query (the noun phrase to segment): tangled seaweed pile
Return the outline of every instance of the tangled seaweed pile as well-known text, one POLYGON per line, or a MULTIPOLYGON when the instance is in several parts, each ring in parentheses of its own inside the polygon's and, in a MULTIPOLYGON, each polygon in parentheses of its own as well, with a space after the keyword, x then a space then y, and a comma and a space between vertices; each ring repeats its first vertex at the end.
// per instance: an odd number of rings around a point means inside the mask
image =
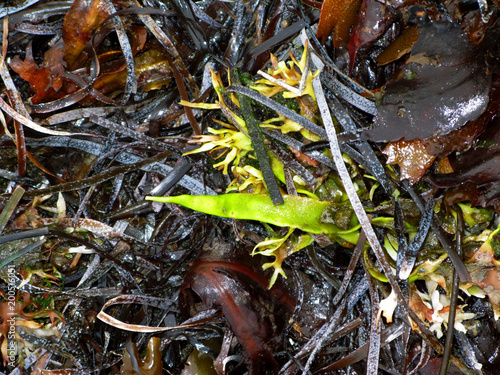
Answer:
POLYGON ((411 3, 403 1, 350 0, 298 1, 139 1, 89 0, 59 1, 29 0, 8 2, 0 11, 2 21, 0 177, 0 271, 2 286, 0 347, 6 372, 158 374, 290 374, 307 373, 432 374, 439 373, 494 374, 499 361, 500 273, 498 212, 500 208, 499 85, 499 4, 461 1, 411 3))

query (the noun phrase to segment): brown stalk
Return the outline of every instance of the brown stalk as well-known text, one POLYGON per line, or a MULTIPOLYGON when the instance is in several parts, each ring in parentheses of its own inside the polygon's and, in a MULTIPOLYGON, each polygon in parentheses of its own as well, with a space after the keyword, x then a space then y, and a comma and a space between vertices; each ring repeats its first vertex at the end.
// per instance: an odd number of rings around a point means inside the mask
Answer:
POLYGON ((14 125, 15 133, 17 155, 18 169, 17 174, 18 172, 19 177, 25 177, 26 173, 26 147, 23 127, 18 121, 14 121, 14 125))

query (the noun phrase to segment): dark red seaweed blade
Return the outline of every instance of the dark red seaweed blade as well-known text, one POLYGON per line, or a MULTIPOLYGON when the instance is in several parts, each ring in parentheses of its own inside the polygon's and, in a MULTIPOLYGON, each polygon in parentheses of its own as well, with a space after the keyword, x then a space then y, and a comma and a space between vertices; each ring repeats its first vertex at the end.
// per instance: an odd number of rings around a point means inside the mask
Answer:
POLYGON ((412 54, 409 60, 402 68, 398 78, 389 82, 384 89, 384 95, 378 109, 374 127, 366 131, 370 138, 375 141, 395 141, 403 138, 407 140, 418 139, 447 134, 462 127, 469 121, 476 120, 485 110, 488 103, 492 79, 487 75, 483 57, 479 56, 478 51, 462 33, 460 27, 450 22, 436 21, 419 26, 419 39, 412 49, 412 54))

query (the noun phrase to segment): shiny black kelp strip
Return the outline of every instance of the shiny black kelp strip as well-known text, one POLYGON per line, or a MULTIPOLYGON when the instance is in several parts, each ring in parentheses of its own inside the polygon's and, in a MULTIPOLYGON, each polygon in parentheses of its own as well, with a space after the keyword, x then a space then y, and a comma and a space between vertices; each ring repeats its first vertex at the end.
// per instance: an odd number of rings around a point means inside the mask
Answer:
MULTIPOLYGON (((447 253, 451 260, 455 268, 461 282, 467 282, 471 281, 471 277, 463 261, 459 255, 448 237, 442 228, 436 217, 433 217, 431 224, 432 231, 435 231, 441 244, 447 253)), ((421 212, 425 212, 425 203, 421 196, 416 192, 412 186, 410 186, 408 181, 404 179, 403 184, 405 189, 410 195, 418 207, 421 212)))
POLYGON ((143 166, 155 163, 171 155, 171 151, 166 151, 149 158, 144 159, 134 164, 118 166, 84 179, 76 181, 60 184, 46 188, 28 191, 24 194, 24 197, 32 197, 55 193, 82 189, 108 180, 118 175, 131 172, 141 168, 143 166))
POLYGON ((434 210, 435 203, 433 198, 427 202, 421 219, 419 225, 418 230, 413 240, 407 248, 407 250, 401 249, 398 252, 398 267, 400 264, 399 273, 399 278, 403 280, 408 279, 415 263, 418 252, 422 246, 429 232, 431 226, 434 210))
POLYGON ((173 150, 178 151, 174 147, 142 133, 133 130, 114 122, 104 118, 92 114, 89 118, 90 121, 96 124, 123 135, 149 144, 162 150, 173 150))
MULTIPOLYGON (((105 146, 95 142, 67 137, 58 136, 56 137, 48 137, 36 139, 30 138, 26 139, 27 145, 34 147, 46 146, 49 147, 62 147, 79 149, 88 153, 102 157, 105 152, 105 146)), ((190 190, 193 195, 216 195, 216 192, 201 182, 187 175, 183 175, 178 182, 178 184, 190 190)), ((151 164, 144 165, 139 169, 149 172, 154 172, 166 176, 173 172, 173 168, 166 164, 158 162, 151 164)), ((142 159, 141 157, 128 151, 125 151, 115 155, 114 160, 123 164, 132 164, 140 162, 142 159)))
POLYGON ((0 263, 0 269, 1 269, 5 266, 11 263, 22 256, 34 250, 43 245, 46 241, 46 239, 41 239, 29 245, 28 245, 6 259, 1 262, 0 263))
POLYGON ((277 34, 263 42, 251 50, 250 50, 248 54, 248 58, 251 59, 263 53, 277 45, 297 33, 305 27, 305 21, 302 19, 297 22, 291 25, 277 34))
MULTIPOLYGON (((452 279, 452 287, 450 299, 448 323, 443 356, 439 375, 446 375, 448 372, 453 344, 455 320, 456 317, 459 282, 456 270, 454 268, 452 279)), ((456 249, 459 256, 462 254, 462 245, 464 234, 464 222, 463 213, 460 206, 456 205, 455 209, 457 212, 456 235, 456 249)))
MULTIPOLYGON (((301 150, 304 146, 304 144, 296 139, 286 135, 282 134, 281 131, 268 129, 263 128, 263 131, 266 135, 275 139, 297 150, 301 150)), ((335 164, 333 162, 330 158, 323 154, 318 151, 311 151, 309 152, 305 152, 306 155, 328 167, 334 170, 336 170, 335 164)))
POLYGON ((262 132, 260 128, 259 123, 255 117, 252 107, 247 97, 236 91, 241 110, 241 114, 247 126, 248 133, 252 141, 252 142, 260 168, 262 172, 265 183, 274 205, 279 205, 284 203, 283 197, 282 197, 275 177, 271 165, 266 145, 264 144, 264 140, 262 132))
POLYGON ((24 239, 42 236, 49 234, 49 229, 46 227, 42 227, 44 228, 39 228, 31 230, 26 230, 21 232, 13 233, 1 236, 0 237, 0 244, 2 244, 24 239))
POLYGON ((227 88, 227 92, 234 92, 241 94, 254 100, 262 104, 270 109, 275 111, 280 114, 295 122, 317 135, 327 140, 327 135, 325 130, 292 110, 282 105, 252 89, 237 85, 232 85, 227 88))

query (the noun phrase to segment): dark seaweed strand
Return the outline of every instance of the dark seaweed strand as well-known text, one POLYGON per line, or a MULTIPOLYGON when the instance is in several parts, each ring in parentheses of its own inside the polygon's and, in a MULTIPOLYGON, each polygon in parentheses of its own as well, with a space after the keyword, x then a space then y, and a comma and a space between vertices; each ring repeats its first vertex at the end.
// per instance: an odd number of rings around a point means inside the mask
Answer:
MULTIPOLYGON (((113 17, 113 23, 114 29, 119 42, 126 65, 127 76, 125 85, 120 104, 125 105, 128 101, 132 93, 137 93, 137 79, 135 73, 135 63, 131 45, 123 23, 120 17, 113 17)), ((112 13, 116 13, 116 9, 111 0, 107 0, 102 4, 112 13)))
MULTIPOLYGON (((458 293, 459 281, 456 270, 454 268, 452 279, 452 287, 450 299, 450 305, 448 323, 443 356, 441 365, 439 375, 446 375, 449 368, 451 354, 453 346, 454 331, 454 327, 456 314, 458 293)), ((462 244, 464 229, 464 223, 462 209, 456 204, 455 209, 457 213, 456 234, 457 234, 456 245, 457 254, 461 257, 462 249, 462 244)))
POLYGON ((332 300, 332 305, 337 305, 341 300, 347 290, 353 276, 360 257, 363 249, 366 243, 366 236, 363 230, 361 230, 358 241, 352 253, 351 259, 345 273, 341 284, 332 300))
MULTIPOLYGON (((433 217, 431 224, 432 231, 435 231, 441 244, 447 253, 452 262, 455 269, 461 282, 467 282, 471 281, 471 277, 463 261, 456 251, 450 240, 442 228, 436 217, 433 217)), ((421 212, 424 212, 425 208, 424 202, 421 196, 416 192, 412 186, 410 186, 408 181, 404 179, 403 184, 405 189, 410 195, 418 207, 421 212)))
POLYGON ((297 22, 291 25, 282 31, 270 38, 260 44, 248 52, 248 58, 251 59, 263 53, 272 48, 279 43, 289 38, 297 33, 305 27, 305 21, 302 19, 297 22))
POLYGON ((8 7, 0 9, 0 19, 8 15, 12 15, 37 3, 40 0, 28 0, 23 4, 19 6, 15 7, 8 7))
POLYGON ((97 174, 88 178, 77 181, 56 185, 49 188, 40 189, 29 191, 24 194, 24 197, 32 197, 60 192, 76 190, 91 186, 108 180, 118 175, 134 171, 143 166, 155 163, 171 155, 171 151, 166 151, 133 164, 119 166, 97 174))
POLYGON ((126 127, 104 118, 92 114, 89 118, 90 121, 96 124, 106 128, 112 131, 115 131, 121 134, 135 139, 153 145, 151 146, 157 147, 163 150, 172 150, 179 151, 172 146, 157 140, 144 134, 130 129, 126 127))
POLYGON ((227 88, 227 92, 234 92, 241 94, 250 98, 262 104, 272 110, 276 112, 281 114, 291 120, 296 122, 308 130, 321 137, 327 140, 327 135, 325 129, 315 124, 311 121, 307 119, 290 109, 282 105, 252 89, 237 85, 232 85, 227 88))
POLYGON ((281 195, 276 179, 272 170, 268 154, 267 148, 264 143, 263 135, 260 128, 259 123, 255 117, 253 110, 247 97, 237 92, 237 97, 240 104, 241 114, 247 126, 248 132, 252 142, 260 168, 262 172, 265 183, 274 205, 279 205, 284 203, 283 197, 281 195))
POLYGON ((31 238, 35 237, 44 236, 49 234, 49 229, 46 227, 42 227, 44 228, 40 228, 29 230, 24 231, 0 236, 0 244, 8 243, 11 242, 23 239, 31 238))
POLYGON ((0 265, 0 269, 1 269, 5 266, 11 263, 22 256, 34 250, 43 245, 46 241, 46 239, 42 239, 25 247, 1 262, 0 265))
POLYGON ((407 251, 402 251, 398 252, 398 265, 400 262, 399 279, 406 280, 409 276, 415 263, 418 251, 419 251, 428 235, 431 226, 434 210, 435 203, 433 198, 427 202, 416 234, 411 244, 407 247, 407 251), (402 258, 399 262, 400 253, 402 258))
POLYGON ((371 319, 368 350, 367 357, 367 374, 374 374, 378 373, 378 369, 381 345, 381 328, 382 324, 378 324, 378 312, 380 301, 379 293, 374 279, 370 274, 364 262, 361 262, 365 272, 366 278, 368 282, 371 305, 371 319))
POLYGON ((272 143, 269 146, 269 148, 284 165, 286 165, 286 169, 289 169, 301 178, 310 186, 314 186, 316 182, 316 179, 312 173, 306 168, 301 164, 287 152, 280 147, 272 143))
MULTIPOLYGON (((407 374, 410 360, 408 348, 408 344, 411 332, 411 328, 410 325, 405 325, 402 336, 402 347, 404 351, 404 362, 403 367, 402 374, 407 374)), ((420 358, 421 360, 425 352, 423 348, 421 349, 423 349, 420 358)), ((422 344, 426 346, 426 342, 422 340, 422 344)), ((418 368, 418 363, 417 366, 418 368)))

